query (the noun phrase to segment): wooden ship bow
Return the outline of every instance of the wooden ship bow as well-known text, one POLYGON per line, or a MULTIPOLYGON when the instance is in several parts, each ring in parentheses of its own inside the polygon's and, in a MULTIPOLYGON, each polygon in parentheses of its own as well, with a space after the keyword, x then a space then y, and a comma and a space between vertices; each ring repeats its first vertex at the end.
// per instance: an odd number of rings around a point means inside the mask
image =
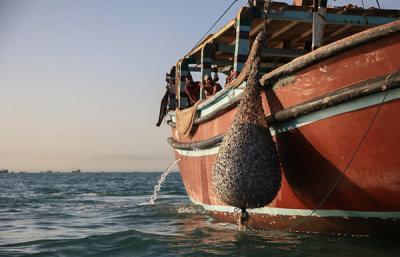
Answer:
MULTIPOLYGON (((169 92, 165 96, 163 113, 172 133, 168 140, 179 162, 179 169, 188 195, 192 202, 202 206, 217 219, 236 223, 238 214, 234 208, 246 208, 249 215, 245 225, 257 228, 342 234, 397 234, 400 229, 400 122, 400 11, 375 8, 365 9, 352 5, 338 7, 330 6, 330 1, 294 1, 293 5, 272 1, 256 0, 241 8, 233 19, 213 34, 208 35, 195 47, 173 65, 167 77, 169 92), (257 89, 256 97, 247 102, 253 105, 248 124, 264 124, 259 131, 237 129, 242 103, 252 87, 257 89), (212 95, 204 93, 204 77, 227 78, 222 90, 212 95), (192 104, 189 99, 185 81, 188 76, 199 77, 199 102, 192 104), (257 194, 249 195, 239 202, 240 194, 235 194, 233 185, 244 185, 248 188, 257 188, 257 194), (250 50, 261 30, 265 38, 259 46, 257 58, 252 58, 250 50), (263 177, 277 180, 276 192, 272 192, 263 177), (266 156, 274 152, 278 163, 268 166, 266 156), (241 176, 231 178, 237 182, 231 183, 224 176, 233 170, 241 176), (228 137, 240 137, 227 146, 228 137), (257 65, 257 76, 252 76, 252 69, 257 65), (277 167, 278 172, 271 172, 271 166, 277 167), (254 173, 249 172, 256 166, 260 168, 254 173), (231 165, 236 156, 239 161, 231 165), (260 155, 250 155, 253 150, 260 155)), ((238 192, 244 192, 243 186, 238 192)))

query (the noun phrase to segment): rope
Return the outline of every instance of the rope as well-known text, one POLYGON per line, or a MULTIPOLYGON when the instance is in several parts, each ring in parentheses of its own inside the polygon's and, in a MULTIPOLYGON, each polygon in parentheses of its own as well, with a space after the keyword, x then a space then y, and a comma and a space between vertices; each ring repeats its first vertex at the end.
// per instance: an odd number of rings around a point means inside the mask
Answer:
MULTIPOLYGON (((386 78, 386 84, 387 88, 384 96, 381 102, 380 103, 378 108, 371 120, 366 130, 366 131, 361 139, 345 168, 341 174, 338 177, 330 189, 320 202, 308 215, 303 217, 298 223, 291 226, 285 229, 286 230, 291 230, 305 222, 305 219, 313 215, 326 201, 336 188, 339 183, 342 179, 350 166, 354 160, 364 142, 365 141, 370 130, 383 105, 390 90, 391 85, 388 81, 392 75, 396 73, 390 73, 386 78)), ((397 73, 399 72, 398 70, 397 73)))
POLYGON ((182 156, 184 157, 186 157, 182 159, 188 159, 190 150, 189 150, 191 147, 193 138, 191 137, 189 141, 189 149, 187 151, 186 156, 182 156))
POLYGON ((225 15, 233 6, 238 0, 234 0, 228 7, 220 16, 209 29, 201 38, 190 51, 190 52, 193 51, 208 34, 215 26, 225 15))
POLYGON ((380 9, 381 9, 379 1, 380 0, 376 0, 376 2, 379 10, 380 9))
MULTIPOLYGON (((191 146, 193 142, 192 143, 193 138, 190 138, 189 145, 189 149, 187 150, 186 151, 186 157, 185 155, 184 150, 181 149, 182 152, 180 160, 181 159, 183 162, 186 158, 187 160, 189 156, 189 153, 191 146)), ((179 147, 182 148, 182 141, 179 141, 179 147)))
POLYGON ((238 217, 238 227, 240 231, 246 230, 246 226, 245 223, 249 218, 249 214, 246 209, 247 208, 240 208, 236 207, 235 209, 234 207, 234 213, 239 213, 240 211, 240 215, 238 217))

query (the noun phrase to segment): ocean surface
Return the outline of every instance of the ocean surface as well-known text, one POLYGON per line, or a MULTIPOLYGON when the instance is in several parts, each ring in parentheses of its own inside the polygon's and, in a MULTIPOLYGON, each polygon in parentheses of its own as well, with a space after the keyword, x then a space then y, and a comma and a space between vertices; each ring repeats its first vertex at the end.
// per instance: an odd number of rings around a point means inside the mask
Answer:
POLYGON ((237 226, 215 221, 200 208, 191 204, 187 196, 179 174, 173 173, 167 177, 165 182, 154 205, 148 205, 155 185, 161 173, 97 173, 9 174, 0 174, 0 256, 60 256, 64 257, 97 256, 255 256, 400 256, 400 238, 347 237, 270 231, 238 231, 237 226))

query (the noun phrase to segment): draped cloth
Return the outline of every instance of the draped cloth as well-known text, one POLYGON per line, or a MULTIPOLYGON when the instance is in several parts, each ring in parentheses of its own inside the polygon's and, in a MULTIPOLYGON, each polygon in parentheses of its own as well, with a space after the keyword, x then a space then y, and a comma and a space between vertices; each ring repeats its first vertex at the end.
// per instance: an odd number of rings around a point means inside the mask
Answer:
POLYGON ((176 128, 181 136, 191 136, 192 132, 193 124, 196 117, 196 113, 198 105, 203 101, 197 101, 194 106, 181 110, 177 109, 175 110, 176 116, 176 128))

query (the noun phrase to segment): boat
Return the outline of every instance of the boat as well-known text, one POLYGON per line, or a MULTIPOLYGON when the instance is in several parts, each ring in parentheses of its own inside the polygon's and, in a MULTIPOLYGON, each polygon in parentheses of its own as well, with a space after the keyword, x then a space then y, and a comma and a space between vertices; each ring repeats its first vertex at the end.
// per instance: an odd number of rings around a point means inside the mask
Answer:
POLYGON ((75 170, 72 170, 71 173, 81 173, 81 170, 79 169, 75 170))
POLYGON ((10 172, 6 169, 0 169, 0 175, 2 173, 6 174, 4 173, 8 173, 10 172))
POLYGON ((225 203, 218 198, 212 185, 213 166, 220 145, 234 118, 240 98, 246 85, 246 74, 250 47, 259 31, 265 30, 266 41, 262 51, 260 83, 263 87, 262 96, 265 117, 279 153, 282 176, 281 186, 277 195, 272 202, 261 208, 247 209, 249 216, 245 226, 254 228, 300 232, 357 235, 398 235, 400 228, 400 104, 400 14, 399 10, 365 9, 352 5, 337 7, 328 6, 326 1, 296 1, 291 5, 285 3, 266 1, 250 1, 250 6, 241 7, 235 18, 213 34, 206 37, 172 67, 169 75, 177 93, 168 102, 174 108, 167 108, 166 123, 171 127, 172 135, 167 141, 173 149, 188 196, 194 204, 202 206, 216 219, 226 222, 237 223, 239 214, 235 207, 225 203), (189 108, 188 100, 184 92, 184 78, 190 73, 199 72, 201 77, 215 71, 226 74, 231 67, 237 73, 236 78, 209 99, 200 94, 201 102, 193 111, 189 135, 181 132, 177 118, 178 112, 189 108))

